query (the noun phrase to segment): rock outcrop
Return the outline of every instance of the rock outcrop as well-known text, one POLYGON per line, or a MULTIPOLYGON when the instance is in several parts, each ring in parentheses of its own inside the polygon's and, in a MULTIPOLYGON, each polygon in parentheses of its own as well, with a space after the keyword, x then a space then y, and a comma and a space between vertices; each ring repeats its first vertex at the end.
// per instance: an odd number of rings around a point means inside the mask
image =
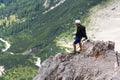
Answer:
MULTIPOLYGON (((73 54, 65 53, 59 53, 54 56, 50 56, 48 59, 43 62, 40 69, 38 75, 33 79, 36 80, 120 80, 120 70, 117 61, 116 56, 116 52, 114 50, 115 43, 111 41, 103 42, 105 41, 95 41, 89 40, 91 41, 85 41, 83 44, 83 52, 82 50, 80 54, 71 55, 73 54)), ((119 57, 119 54, 118 55, 119 57)))

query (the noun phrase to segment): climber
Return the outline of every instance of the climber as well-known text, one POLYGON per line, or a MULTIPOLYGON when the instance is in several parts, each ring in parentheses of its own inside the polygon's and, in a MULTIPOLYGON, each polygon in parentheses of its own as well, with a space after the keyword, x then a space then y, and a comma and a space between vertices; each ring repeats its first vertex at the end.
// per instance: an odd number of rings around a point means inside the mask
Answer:
POLYGON ((71 52, 74 54, 76 53, 76 44, 79 43, 80 50, 78 52, 82 51, 82 43, 81 42, 82 38, 83 38, 87 39, 86 30, 84 26, 82 26, 80 20, 75 20, 76 28, 77 26, 77 31, 75 35, 75 39, 73 43, 73 49, 75 49, 71 52))

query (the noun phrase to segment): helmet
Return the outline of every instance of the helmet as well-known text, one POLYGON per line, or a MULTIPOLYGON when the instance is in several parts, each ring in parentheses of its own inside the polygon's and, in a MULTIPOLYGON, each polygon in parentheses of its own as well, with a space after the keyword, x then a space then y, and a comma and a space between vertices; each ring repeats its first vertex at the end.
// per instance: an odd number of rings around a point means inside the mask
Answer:
POLYGON ((76 25, 77 24, 80 24, 81 23, 80 20, 75 20, 76 25))

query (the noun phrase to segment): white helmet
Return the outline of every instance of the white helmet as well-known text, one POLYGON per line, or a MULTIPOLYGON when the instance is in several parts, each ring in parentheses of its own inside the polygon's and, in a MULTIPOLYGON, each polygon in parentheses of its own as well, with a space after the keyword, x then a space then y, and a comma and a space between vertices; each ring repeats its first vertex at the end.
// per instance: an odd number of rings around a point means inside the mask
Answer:
POLYGON ((80 24, 81 23, 80 20, 75 20, 76 25, 77 24, 80 24))

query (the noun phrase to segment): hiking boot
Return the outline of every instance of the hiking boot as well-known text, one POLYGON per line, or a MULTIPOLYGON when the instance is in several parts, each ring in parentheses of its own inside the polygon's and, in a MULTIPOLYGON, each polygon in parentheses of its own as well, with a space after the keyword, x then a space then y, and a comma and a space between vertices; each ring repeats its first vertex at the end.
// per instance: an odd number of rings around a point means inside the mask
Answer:
POLYGON ((72 54, 76 54, 76 51, 71 51, 73 52, 69 52, 72 54))
POLYGON ((76 52, 79 53, 82 51, 82 50, 81 49, 76 52))
POLYGON ((82 51, 80 50, 78 51, 76 52, 79 53, 82 51))

